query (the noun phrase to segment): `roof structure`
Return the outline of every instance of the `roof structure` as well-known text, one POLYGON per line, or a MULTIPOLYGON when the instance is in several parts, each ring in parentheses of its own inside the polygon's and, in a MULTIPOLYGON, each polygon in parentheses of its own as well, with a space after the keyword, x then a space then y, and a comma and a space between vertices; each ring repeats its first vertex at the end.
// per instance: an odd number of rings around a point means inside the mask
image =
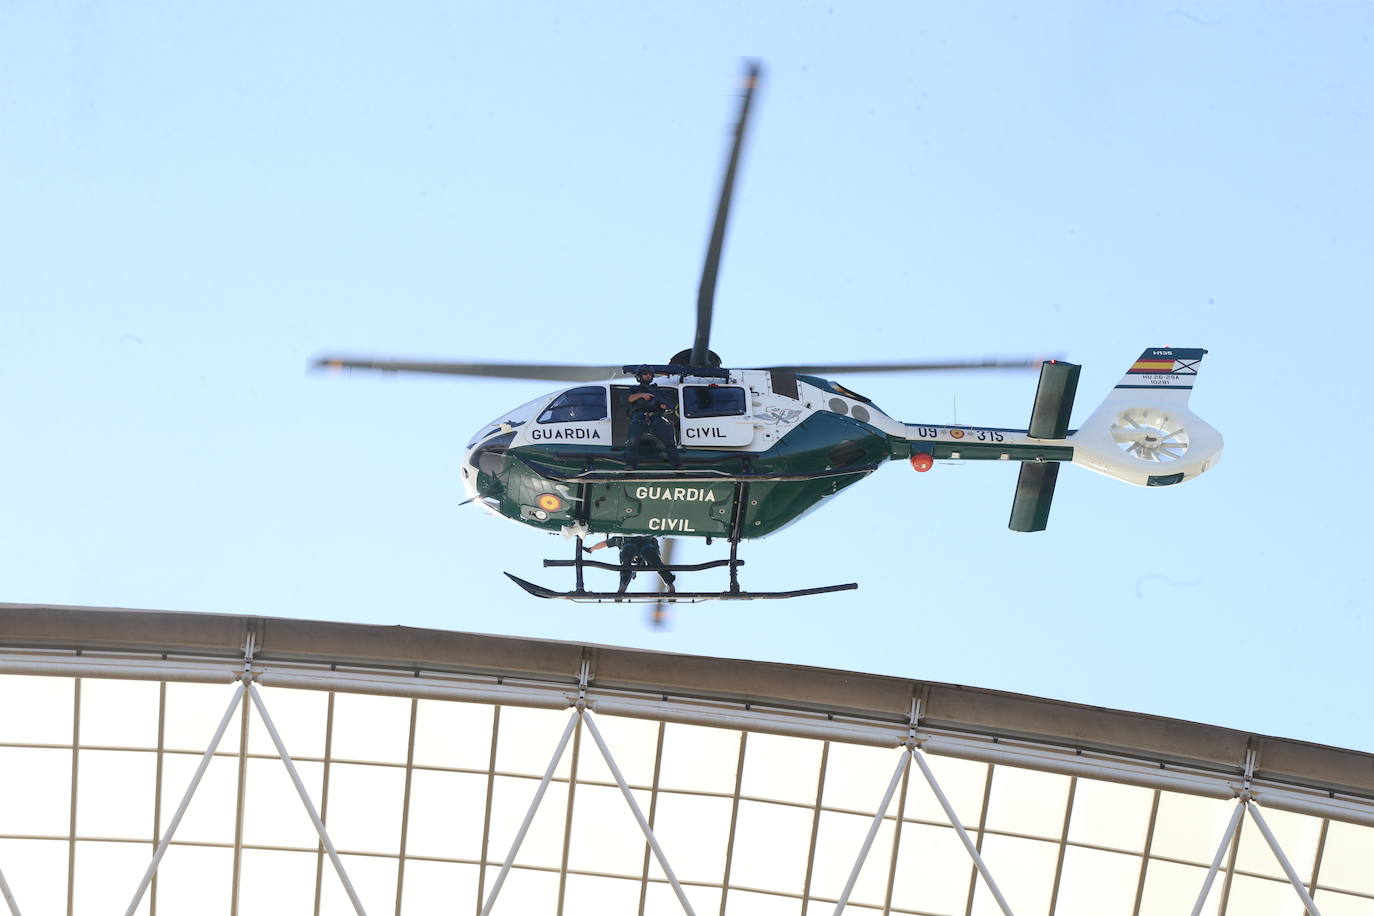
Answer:
POLYGON ((1169 719, 941 683, 795 666, 453 632, 245 616, 0 604, 0 892, 13 915, 110 913, 679 914, 1117 914, 1374 915, 1374 755, 1169 719))

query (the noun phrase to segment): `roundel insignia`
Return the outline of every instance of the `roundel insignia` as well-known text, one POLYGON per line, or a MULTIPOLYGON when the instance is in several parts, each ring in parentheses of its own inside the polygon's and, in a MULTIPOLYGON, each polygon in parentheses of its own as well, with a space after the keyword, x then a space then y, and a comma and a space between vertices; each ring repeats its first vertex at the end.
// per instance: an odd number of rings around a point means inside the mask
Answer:
POLYGON ((562 508, 563 502, 557 495, 550 493, 544 493, 539 496, 536 501, 538 506, 542 509, 549 512, 555 512, 562 508))
POLYGON ((950 436, 955 439, 962 439, 965 434, 963 430, 959 429, 950 429, 950 436))

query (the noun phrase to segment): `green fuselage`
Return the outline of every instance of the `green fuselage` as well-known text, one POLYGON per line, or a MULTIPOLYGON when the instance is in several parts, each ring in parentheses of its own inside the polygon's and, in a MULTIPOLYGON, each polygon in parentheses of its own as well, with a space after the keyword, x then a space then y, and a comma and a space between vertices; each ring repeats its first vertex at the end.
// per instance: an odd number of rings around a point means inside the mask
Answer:
POLYGON ((906 449, 906 442, 892 443, 885 433, 851 418, 820 410, 793 427, 766 451, 684 448, 687 471, 674 475, 648 445, 637 475, 623 475, 624 445, 583 445, 573 441, 516 447, 477 461, 477 493, 502 516, 553 532, 580 523, 595 533, 667 535, 677 537, 760 537, 776 532, 843 489, 871 473, 877 465, 906 449))

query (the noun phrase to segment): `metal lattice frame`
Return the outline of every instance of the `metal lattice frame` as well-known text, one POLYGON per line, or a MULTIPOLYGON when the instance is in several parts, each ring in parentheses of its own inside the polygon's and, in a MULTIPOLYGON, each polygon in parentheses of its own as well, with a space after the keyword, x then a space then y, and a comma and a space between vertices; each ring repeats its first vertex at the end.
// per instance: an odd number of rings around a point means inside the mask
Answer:
MULTIPOLYGON (((650 882, 671 884, 686 913, 694 912, 653 834, 665 722, 714 725, 743 731, 732 793, 695 793, 729 799, 733 815, 722 883, 682 882, 721 889, 722 910, 733 889, 828 905, 841 913, 879 827, 886 819, 894 826, 883 913, 914 912, 891 905, 902 824, 953 826, 973 859, 973 881, 983 879, 1004 913, 1012 912, 978 855, 984 836, 1022 836, 987 826, 989 795, 995 768, 1005 765, 1068 774, 1071 778, 1058 845, 1050 914, 1057 904, 1065 852, 1071 848, 1124 852, 1141 857, 1133 912, 1139 912, 1151 863, 1182 861, 1151 853, 1162 789, 1237 801, 1193 912, 1200 913, 1216 876, 1224 873, 1220 914, 1225 914, 1233 876, 1240 875, 1291 885, 1297 898, 1313 914, 1330 819, 1374 826, 1374 800, 1367 797, 1263 779, 1258 772, 1258 755, 1249 751, 1238 775, 1201 767, 1041 743, 1004 741, 921 722, 916 714, 900 733, 891 723, 792 708, 759 708, 755 703, 645 696, 641 693, 597 684, 585 659, 573 682, 418 670, 402 671, 254 658, 251 640, 239 659, 27 648, 0 655, 0 673, 50 674, 76 678, 73 696, 71 812, 67 838, 69 864, 80 841, 149 842, 153 858, 128 912, 149 892, 151 913, 156 916, 156 868, 206 767, 215 756, 235 758, 240 768, 233 849, 235 886, 243 850, 285 848, 246 844, 243 837, 244 773, 248 760, 278 758, 284 763, 319 833, 315 907, 319 913, 324 857, 328 856, 359 914, 364 912, 326 831, 335 692, 364 693, 411 697, 411 715, 405 763, 367 763, 403 769, 405 777, 395 901, 399 914, 404 886, 404 861, 416 858, 478 866, 478 891, 473 912, 490 912, 513 861, 519 837, 494 885, 485 887, 485 866, 494 863, 489 848, 493 785, 498 772, 496 752, 502 705, 572 709, 566 732, 529 811, 526 829, 545 787, 555 781, 568 783, 570 815, 576 785, 611 786, 602 781, 552 775, 568 741, 579 741, 582 723, 594 740, 646 837, 640 896, 641 913, 650 882), (163 829, 160 808, 155 808, 149 841, 77 835, 77 775, 82 750, 101 749, 80 743, 82 677, 114 677, 161 681, 156 752, 159 803, 164 756, 187 753, 163 747, 168 681, 240 683, 178 811, 163 829), (844 894, 830 902, 810 895, 821 813, 861 813, 824 805, 823 792, 830 741, 905 748, 856 856, 844 894), (473 860, 408 856, 406 844, 411 779, 418 768, 483 774, 487 781, 481 859, 473 860), (804 885, 800 894, 745 888, 730 880, 736 820, 742 800, 789 804, 812 812, 804 885), (415 710, 419 697, 494 703, 489 766, 484 770, 426 767, 415 764, 415 710), (1068 840, 1076 784, 1079 776, 1154 788, 1142 853, 1068 840), (749 731, 824 739, 815 803, 798 804, 751 797, 741 792, 749 731), (327 690, 324 756, 298 758, 323 764, 325 774, 318 816, 255 685, 327 690), (652 784, 628 786, 596 726, 591 711, 659 720, 652 784), (925 760, 926 753, 982 760, 989 764, 975 840, 963 828, 925 760), (1269 829, 1258 805, 1322 817, 1309 881, 1304 882, 1269 829), (1237 869, 1238 835, 1247 812, 1282 867, 1287 880, 1237 869), (949 818, 946 824, 907 817, 905 807, 911 760, 915 760, 949 818), (273 738, 277 755, 249 753, 246 741, 250 700, 273 738), (239 749, 228 753, 216 750, 235 708, 241 709, 239 749), (631 789, 646 791, 651 801, 647 818, 634 802, 631 789), (650 877, 649 856, 656 856, 667 878, 650 877), (887 814, 894 796, 898 811, 887 814)), ((559 911, 568 874, 598 875, 568 868, 569 818, 559 873, 559 911)), ((13 916, 21 912, 0 870, 0 890, 13 916)), ((68 867, 67 911, 72 912, 74 868, 68 867)))

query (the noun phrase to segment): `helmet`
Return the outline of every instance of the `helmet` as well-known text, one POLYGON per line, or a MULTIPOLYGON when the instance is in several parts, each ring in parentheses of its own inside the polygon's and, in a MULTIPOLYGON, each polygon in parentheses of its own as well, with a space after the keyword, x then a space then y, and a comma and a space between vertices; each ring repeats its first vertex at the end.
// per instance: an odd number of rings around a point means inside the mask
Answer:
POLYGON ((655 374, 652 367, 648 365, 642 365, 635 368, 633 375, 637 381, 643 381, 646 374, 651 382, 655 374))

